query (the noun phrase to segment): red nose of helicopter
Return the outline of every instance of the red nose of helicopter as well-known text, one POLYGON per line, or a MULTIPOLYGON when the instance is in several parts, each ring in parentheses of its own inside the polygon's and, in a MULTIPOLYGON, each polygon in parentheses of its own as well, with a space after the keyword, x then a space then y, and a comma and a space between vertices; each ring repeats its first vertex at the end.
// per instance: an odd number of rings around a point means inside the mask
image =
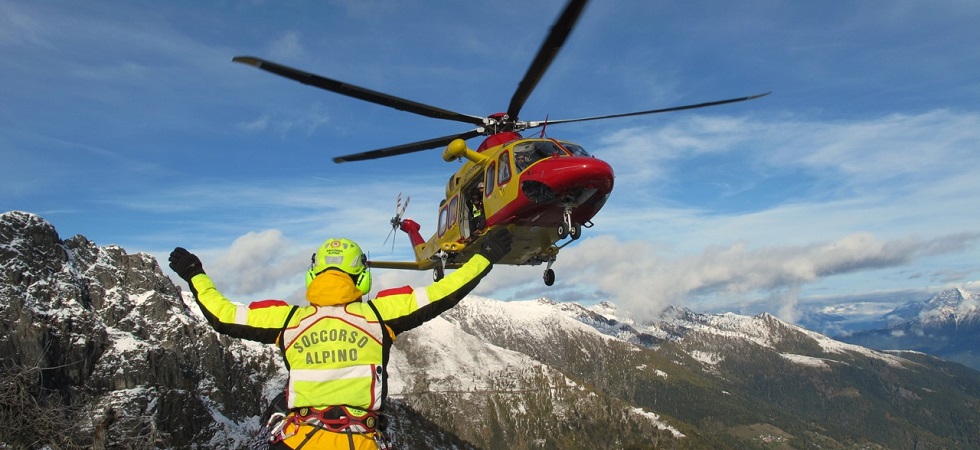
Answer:
POLYGON ((613 169, 609 164, 596 158, 575 156, 576 157, 553 157, 539 161, 526 170, 520 177, 522 193, 532 202, 544 204, 557 203, 569 206, 577 206, 590 201, 604 201, 613 188, 614 178, 613 169))

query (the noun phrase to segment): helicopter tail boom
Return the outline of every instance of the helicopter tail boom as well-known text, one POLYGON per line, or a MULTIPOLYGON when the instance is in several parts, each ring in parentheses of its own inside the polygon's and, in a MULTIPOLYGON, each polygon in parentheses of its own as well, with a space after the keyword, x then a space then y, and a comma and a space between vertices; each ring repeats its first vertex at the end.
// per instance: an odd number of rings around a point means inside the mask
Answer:
POLYGON ((417 260, 421 260, 421 252, 426 243, 425 239, 420 235, 420 225, 411 219, 405 219, 400 222, 399 228, 408 235, 416 258, 417 260))

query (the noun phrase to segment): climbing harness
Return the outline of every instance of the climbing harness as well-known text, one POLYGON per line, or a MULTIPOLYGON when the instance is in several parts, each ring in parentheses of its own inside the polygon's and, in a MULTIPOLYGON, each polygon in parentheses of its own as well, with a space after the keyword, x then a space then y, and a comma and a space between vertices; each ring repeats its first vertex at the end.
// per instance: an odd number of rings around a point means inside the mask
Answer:
POLYGON ((302 423, 313 425, 317 423, 323 424, 324 428, 330 431, 337 432, 369 433, 377 430, 378 420, 378 413, 365 410, 363 415, 354 415, 346 406, 333 406, 323 410, 305 407, 296 409, 285 421, 295 424, 302 423))
POLYGON ((287 414, 278 412, 271 415, 266 425, 270 432, 270 442, 275 443, 281 442, 300 433, 302 424, 314 427, 296 449, 301 449, 312 437, 316 433, 322 430, 346 435, 353 449, 353 434, 370 434, 380 450, 394 450, 384 433, 386 426, 386 418, 373 411, 354 410, 364 414, 354 414, 347 406, 333 406, 325 409, 319 409, 306 407, 298 408, 287 414))

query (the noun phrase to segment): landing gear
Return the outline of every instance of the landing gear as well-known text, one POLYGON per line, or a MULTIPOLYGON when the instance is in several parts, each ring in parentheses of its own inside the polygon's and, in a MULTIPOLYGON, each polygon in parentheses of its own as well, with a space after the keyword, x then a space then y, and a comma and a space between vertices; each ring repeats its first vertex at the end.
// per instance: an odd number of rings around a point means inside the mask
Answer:
POLYGON ((572 240, 576 240, 581 237, 582 229, 582 225, 572 222, 571 213, 573 208, 569 207, 565 207, 563 210, 563 218, 562 223, 557 226, 557 234, 560 240, 570 236, 572 240))
POLYGON ((551 286, 554 284, 556 277, 555 273, 553 269, 550 268, 555 261, 557 259, 553 256, 547 261, 547 267, 543 274, 543 279, 546 286, 551 286))
POLYGON ((563 223, 558 225, 557 232, 559 239, 564 239, 567 237, 571 237, 572 240, 576 240, 581 237, 582 231, 582 225, 574 223, 563 223))
POLYGON ((448 255, 445 251, 441 250, 435 255, 439 258, 439 263, 433 270, 433 280, 436 282, 440 281, 445 275, 445 268, 448 257, 448 255))
POLYGON ((546 269, 543 275, 543 279, 546 286, 551 286, 554 284, 556 276, 554 270, 552 269, 546 269))
POLYGON ((557 228, 557 232, 559 239, 563 239, 567 237, 569 234, 569 230, 570 226, 564 223, 560 224, 559 224, 557 228))

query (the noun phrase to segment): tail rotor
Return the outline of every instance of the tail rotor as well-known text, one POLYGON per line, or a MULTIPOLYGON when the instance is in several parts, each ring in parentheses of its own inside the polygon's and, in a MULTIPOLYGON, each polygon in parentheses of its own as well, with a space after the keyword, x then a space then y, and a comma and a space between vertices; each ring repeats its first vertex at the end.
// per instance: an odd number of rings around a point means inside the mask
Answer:
POLYGON ((394 243, 395 239, 391 235, 400 227, 405 212, 410 202, 410 197, 406 197, 404 204, 402 202, 402 194, 399 192, 396 203, 396 212, 395 216, 391 218, 390 223, 392 227, 383 245, 387 245, 388 238, 392 238, 392 252, 394 249, 394 243))

